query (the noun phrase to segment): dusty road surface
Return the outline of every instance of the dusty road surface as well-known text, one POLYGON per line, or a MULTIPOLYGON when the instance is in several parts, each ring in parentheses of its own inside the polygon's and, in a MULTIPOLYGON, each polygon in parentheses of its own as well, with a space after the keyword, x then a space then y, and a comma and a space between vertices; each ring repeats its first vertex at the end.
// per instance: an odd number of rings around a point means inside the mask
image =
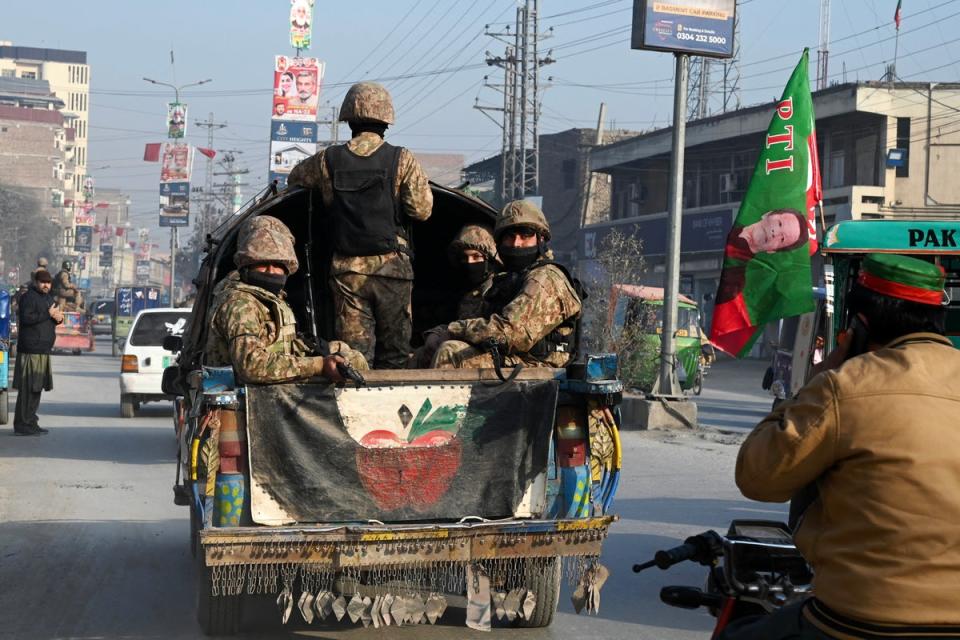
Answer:
MULTIPOLYGON (((109 344, 100 340, 97 353, 54 357, 55 391, 44 394, 39 417, 51 434, 34 438, 14 437, 9 425, 0 429, 0 638, 33 639, 203 638, 194 616, 194 570, 188 544, 189 530, 186 508, 172 505, 175 447, 169 403, 147 405, 136 419, 119 418, 118 358, 109 357, 109 344)), ((301 622, 282 627, 274 607, 264 600, 246 612, 247 638, 453 638, 476 637, 665 640, 701 640, 707 638, 713 621, 706 613, 667 608, 657 600, 660 587, 669 584, 701 585, 704 574, 698 565, 679 566, 668 573, 631 574, 630 565, 707 528, 724 528, 732 517, 783 518, 784 507, 747 502, 737 493, 732 477, 737 444, 770 401, 759 390, 754 363, 721 365, 708 379, 701 410, 711 428, 702 433, 624 433, 624 475, 615 506, 622 520, 613 527, 602 561, 613 572, 602 593, 599 616, 575 616, 566 586, 553 627, 543 630, 494 630, 494 637, 464 628, 462 613, 452 609, 437 627, 391 628, 385 632, 344 624, 311 627, 301 622)))

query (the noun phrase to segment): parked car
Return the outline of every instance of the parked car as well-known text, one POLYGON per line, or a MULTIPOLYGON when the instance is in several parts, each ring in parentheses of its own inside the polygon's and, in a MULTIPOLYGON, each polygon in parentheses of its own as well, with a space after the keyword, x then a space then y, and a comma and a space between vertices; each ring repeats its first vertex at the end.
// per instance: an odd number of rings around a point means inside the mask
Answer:
POLYGON ((88 315, 90 319, 94 335, 106 334, 108 335, 112 333, 112 325, 115 307, 115 302, 112 298, 94 300, 89 306, 88 315))
POLYGON ((174 396, 162 393, 161 382, 164 369, 174 363, 176 355, 164 350, 163 343, 167 336, 182 336, 190 317, 190 309, 155 308, 142 310, 135 318, 125 341, 121 360, 120 395, 121 417, 132 418, 143 402, 173 400, 174 396))

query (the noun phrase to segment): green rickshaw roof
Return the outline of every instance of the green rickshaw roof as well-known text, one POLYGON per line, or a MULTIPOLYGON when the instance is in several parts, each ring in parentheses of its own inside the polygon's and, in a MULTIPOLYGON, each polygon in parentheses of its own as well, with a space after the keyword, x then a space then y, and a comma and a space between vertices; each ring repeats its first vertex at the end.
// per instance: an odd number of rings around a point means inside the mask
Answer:
POLYGON ((960 221, 902 220, 858 220, 841 222, 833 225, 827 230, 822 248, 825 254, 842 253, 886 253, 911 254, 960 254, 960 221))

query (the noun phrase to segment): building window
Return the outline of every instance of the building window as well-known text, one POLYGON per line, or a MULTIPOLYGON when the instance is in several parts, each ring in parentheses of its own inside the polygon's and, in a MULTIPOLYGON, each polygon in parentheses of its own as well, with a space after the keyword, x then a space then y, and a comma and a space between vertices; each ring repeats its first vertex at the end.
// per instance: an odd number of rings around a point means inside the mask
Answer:
POLYGON ((2 77, 15 77, 15 70, 13 69, 4 69, 0 75, 2 75, 2 77))
POLYGON ((567 159, 562 161, 563 189, 570 190, 576 188, 576 163, 574 159, 567 159))
POLYGON ((22 70, 20 78, 31 79, 36 79, 37 77, 36 72, 32 71, 23 71, 22 70))
POLYGON ((911 128, 911 119, 908 117, 901 117, 897 119, 897 135, 896 148, 905 150, 904 162, 902 166, 896 167, 896 177, 909 177, 909 156, 911 128))

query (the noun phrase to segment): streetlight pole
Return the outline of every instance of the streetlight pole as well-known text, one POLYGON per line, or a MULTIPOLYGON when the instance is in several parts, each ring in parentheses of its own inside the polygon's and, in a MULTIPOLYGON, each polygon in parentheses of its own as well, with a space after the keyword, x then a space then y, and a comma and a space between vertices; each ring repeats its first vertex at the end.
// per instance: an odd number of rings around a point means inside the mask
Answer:
MULTIPOLYGON (((178 239, 178 226, 171 226, 170 249, 170 306, 176 306, 176 300, 175 293, 176 287, 175 281, 176 271, 176 255, 178 239)), ((211 82, 213 79, 207 79, 196 82, 180 85, 176 85, 144 77, 142 79, 152 84, 169 87, 175 91, 175 100, 176 104, 180 105, 180 91, 184 88, 202 85, 211 82)))

